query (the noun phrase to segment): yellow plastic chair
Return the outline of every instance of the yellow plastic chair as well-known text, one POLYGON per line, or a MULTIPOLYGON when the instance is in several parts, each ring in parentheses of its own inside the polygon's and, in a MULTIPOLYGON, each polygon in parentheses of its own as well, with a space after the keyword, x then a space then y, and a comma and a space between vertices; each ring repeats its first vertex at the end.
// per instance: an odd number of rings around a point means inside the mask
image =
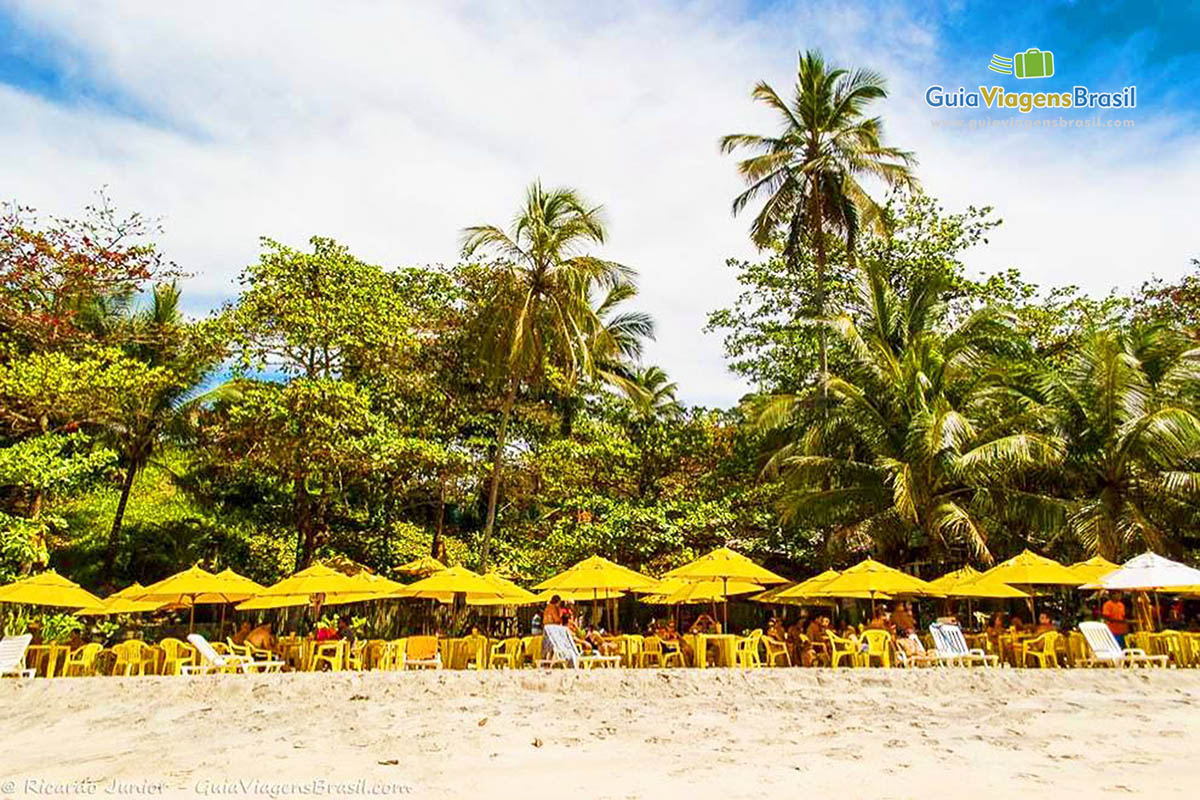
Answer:
POLYGON ((491 644, 489 638, 481 634, 475 634, 465 638, 464 646, 468 655, 467 659, 466 668, 480 670, 486 669, 491 648, 491 644))
POLYGON ((742 668, 758 668, 762 666, 762 662, 759 656, 759 645, 763 632, 755 630, 749 635, 738 640, 735 649, 735 663, 742 668))
POLYGON ((792 661, 790 651, 786 643, 769 636, 764 635, 761 641, 764 648, 766 666, 778 666, 781 660, 785 666, 792 666, 792 661))
POLYGON ((395 671, 404 669, 406 649, 406 638, 401 638, 392 640, 388 643, 387 664, 386 669, 395 671))
POLYGON ((162 675, 181 675, 183 665, 193 665, 197 663, 196 653, 190 644, 174 638, 167 638, 160 641, 159 645, 164 653, 164 658, 162 669, 162 675))
POLYGON ((99 653, 103 650, 103 645, 96 643, 90 643, 77 648, 67 655, 63 665, 61 675, 65 677, 95 675, 96 660, 99 653))
POLYGON ((638 660, 637 666, 644 668, 651 664, 659 667, 663 667, 663 655, 662 640, 658 637, 653 635, 651 636, 645 636, 642 641, 642 645, 638 660))
POLYGON ((147 658, 152 656, 150 649, 145 643, 139 640, 127 640, 116 645, 112 648, 117 656, 111 675, 132 676, 130 675, 143 675, 147 658))
POLYGON ((358 640, 348 645, 345 657, 347 668, 354 671, 362 671, 366 668, 367 660, 366 652, 369 644, 367 640, 358 640))
POLYGON ((1190 653, 1184 635, 1178 631, 1164 631, 1153 636, 1152 640, 1155 647, 1154 652, 1167 655, 1171 663, 1178 667, 1185 667, 1189 665, 1190 653))
POLYGON ((1188 667, 1200 667, 1200 633, 1189 632, 1184 635, 1184 641, 1188 649, 1189 655, 1188 667))
POLYGON ((1033 659, 1039 668, 1056 668, 1060 666, 1057 655, 1057 646, 1060 633, 1053 631, 1049 631, 1023 641, 1020 646, 1020 666, 1028 666, 1029 660, 1033 659))
POLYGON ((887 668, 892 667, 892 655, 894 644, 894 639, 889 631, 878 629, 867 629, 861 635, 863 640, 866 644, 866 650, 860 653, 860 660, 863 666, 868 667, 877 662, 880 667, 887 668))
POLYGON ((515 669, 521 666, 523 654, 522 641, 521 637, 510 637, 494 643, 491 647, 489 662, 489 668, 494 669, 506 668, 515 669))
POLYGON ((439 649, 439 642, 436 636, 423 635, 408 637, 405 644, 405 668, 419 669, 424 668, 442 669, 443 666, 439 649))
POLYGON ((829 655, 831 667, 837 669, 843 660, 848 660, 850 668, 859 666, 860 658, 858 644, 855 640, 839 636, 831 631, 827 631, 826 635, 828 639, 830 650, 829 655))
POLYGON ((542 638, 541 634, 536 636, 528 636, 522 637, 522 659, 521 666, 537 667, 537 663, 541 658, 542 638))
POLYGON ((346 640, 328 640, 316 644, 310 662, 309 670, 314 672, 318 671, 322 665, 328 667, 329 671, 343 671, 345 666, 346 640))

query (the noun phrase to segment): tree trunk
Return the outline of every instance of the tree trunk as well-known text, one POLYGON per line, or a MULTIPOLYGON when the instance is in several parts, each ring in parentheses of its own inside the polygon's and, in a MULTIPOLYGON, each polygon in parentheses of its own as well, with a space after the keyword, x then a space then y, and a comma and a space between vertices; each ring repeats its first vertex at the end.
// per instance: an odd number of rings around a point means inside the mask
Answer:
MULTIPOLYGON (((826 316, 825 295, 826 251, 823 230, 823 218, 819 196, 813 207, 813 232, 816 255, 816 272, 817 314, 823 321, 826 316)), ((826 332, 823 322, 818 328, 819 360, 819 368, 821 375, 821 391, 823 400, 827 395, 826 381, 828 373, 826 332)))
POLYGON ((315 550, 315 529, 313 517, 311 500, 306 484, 306 475, 301 471, 297 471, 294 477, 293 491, 294 495, 294 513, 298 534, 296 570, 306 568, 310 563, 315 550))
POLYGON ((107 542, 104 570, 105 581, 111 582, 115 576, 115 563, 119 536, 123 522, 123 518, 135 478, 137 470, 137 464, 131 461, 127 469, 116 511, 107 542))
POLYGON ((490 548, 490 541, 494 527, 503 462, 503 456, 506 439, 507 427, 515 401, 518 387, 516 378, 512 376, 502 410, 502 414, 497 434, 496 448, 493 460, 486 519, 481 541, 480 556, 480 572, 486 572, 490 548))
POLYGON ((432 543, 430 556, 441 561, 444 557, 444 545, 443 541, 447 476, 443 474, 440 478, 439 496, 437 522, 436 528, 432 543))

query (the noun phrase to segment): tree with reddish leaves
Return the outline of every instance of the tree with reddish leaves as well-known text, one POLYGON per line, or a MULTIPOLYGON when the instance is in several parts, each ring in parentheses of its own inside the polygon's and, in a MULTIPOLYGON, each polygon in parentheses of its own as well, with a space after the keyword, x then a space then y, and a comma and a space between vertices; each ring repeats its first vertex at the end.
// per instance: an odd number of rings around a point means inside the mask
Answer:
POLYGON ((150 238, 160 230, 156 222, 140 214, 119 215, 103 191, 95 204, 88 206, 80 219, 56 218, 40 221, 33 209, 15 204, 0 206, 0 337, 27 352, 63 349, 97 334, 90 323, 107 311, 127 304, 135 294, 152 281, 169 281, 179 274, 174 265, 164 260, 150 238))

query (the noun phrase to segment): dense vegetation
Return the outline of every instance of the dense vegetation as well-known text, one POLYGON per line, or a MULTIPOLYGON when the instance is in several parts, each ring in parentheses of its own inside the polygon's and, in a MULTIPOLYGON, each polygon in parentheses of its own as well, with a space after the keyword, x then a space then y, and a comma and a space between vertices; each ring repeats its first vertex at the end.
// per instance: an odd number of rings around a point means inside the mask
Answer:
POLYGON ((758 389, 735 409, 704 409, 679 403, 668 365, 644 365, 641 354, 654 322, 637 308, 636 269, 596 255, 607 239, 603 212, 575 191, 531 185, 512 225, 466 227, 461 262, 451 267, 385 267, 363 262, 344 244, 316 236, 304 247, 263 239, 259 260, 243 270, 236 297, 202 321, 179 312, 181 273, 156 247, 154 223, 101 203, 76 219, 40 219, 29 209, 9 206, 0 222, 0 581, 51 565, 97 590, 153 580, 198 560, 270 581, 316 559, 340 556, 382 571, 424 553, 533 579, 595 552, 655 572, 726 542, 791 576, 873 555, 932 575, 965 562, 984 564, 1029 546, 1069 560, 1095 552, 1118 559, 1148 546, 1175 557, 1194 552, 1200 499, 1200 273, 1096 301, 1067 286, 1040 291, 1014 271, 975 280, 961 260, 998 222, 987 207, 949 214, 918 189, 912 155, 882 144, 882 123, 864 114, 885 89, 877 74, 832 70, 815 55, 803 56, 792 102, 762 84, 754 92, 783 118, 782 134, 727 136, 722 147, 755 151, 740 165, 749 189, 734 201, 737 212, 762 199, 751 229, 762 259, 730 262, 744 291, 710 316, 709 329, 723 335, 729 366, 758 389))

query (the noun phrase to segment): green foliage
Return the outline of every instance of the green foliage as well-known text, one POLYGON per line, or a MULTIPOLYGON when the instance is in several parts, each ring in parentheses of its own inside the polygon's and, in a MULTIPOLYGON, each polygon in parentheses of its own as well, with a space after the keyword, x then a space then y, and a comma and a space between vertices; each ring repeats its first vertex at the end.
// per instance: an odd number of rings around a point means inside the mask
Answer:
POLYGON ((40 617, 42 640, 47 643, 62 643, 67 641, 72 634, 83 630, 84 626, 79 618, 69 613, 59 613, 40 617))
POLYGON ((69 434, 45 434, 22 440, 0 450, 0 487, 25 487, 42 492, 61 492, 81 489, 93 481, 116 462, 116 454, 107 448, 94 447, 90 437, 79 431, 69 434))
POLYGON ((27 609, 14 610, 6 609, 7 613, 3 617, 4 621, 2 631, 3 636, 8 637, 20 636, 28 632, 32 618, 27 609))
POLYGON ((0 511, 0 583, 6 583, 28 574, 33 568, 45 566, 49 560, 48 539, 54 528, 62 529, 65 525, 61 519, 52 515, 43 515, 35 520, 12 516, 0 511))

